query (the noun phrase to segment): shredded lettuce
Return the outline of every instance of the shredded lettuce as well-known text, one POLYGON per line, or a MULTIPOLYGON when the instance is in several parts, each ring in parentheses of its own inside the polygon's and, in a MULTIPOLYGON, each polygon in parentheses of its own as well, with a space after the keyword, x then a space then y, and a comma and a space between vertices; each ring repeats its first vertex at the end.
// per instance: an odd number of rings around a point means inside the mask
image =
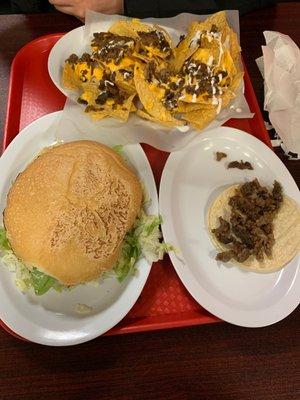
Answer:
POLYGON ((4 251, 9 250, 11 249, 7 238, 6 236, 6 232, 4 228, 0 228, 0 251, 4 251))
POLYGON ((23 292, 27 291, 31 288, 33 288, 35 294, 39 296, 45 294, 48 290, 52 288, 58 291, 61 291, 63 285, 62 285, 54 278, 47 275, 35 268, 30 269, 16 257, 11 248, 8 241, 6 236, 6 232, 4 228, 0 228, 0 250, 1 260, 11 271, 15 273, 15 282, 17 287, 23 292))
POLYGON ((35 293, 37 295, 42 295, 52 288, 58 291, 61 291, 62 287, 62 286, 56 279, 45 274, 36 268, 33 268, 30 272, 32 285, 35 293))
POLYGON ((124 156, 124 149, 123 145, 116 145, 112 147, 113 150, 121 156, 124 156))
MULTIPOLYGON (((163 258, 165 253, 173 250, 173 247, 163 242, 160 227, 163 218, 156 216, 149 216, 141 209, 132 229, 126 234, 123 242, 118 260, 111 272, 107 272, 102 278, 110 276, 115 276, 121 283, 131 273, 135 273, 135 266, 138 261, 143 255, 149 263, 155 262, 163 258)), ((70 287, 60 284, 56 279, 45 274, 36 268, 29 268, 16 257, 11 248, 6 236, 6 232, 4 228, 0 228, 0 257, 3 264, 7 265, 11 271, 15 273, 15 282, 18 288, 23 292, 33 289, 35 294, 39 296, 44 294, 51 289, 59 291, 70 287)))
POLYGON ((130 272, 135 272, 134 266, 142 255, 146 258, 149 263, 155 262, 163 258, 166 251, 169 251, 173 248, 161 241, 160 225, 162 221, 161 217, 155 216, 147 216, 144 211, 141 210, 140 214, 136 220, 132 229, 126 235, 121 250, 119 259, 113 269, 113 271, 119 281, 122 282, 127 277, 130 272))

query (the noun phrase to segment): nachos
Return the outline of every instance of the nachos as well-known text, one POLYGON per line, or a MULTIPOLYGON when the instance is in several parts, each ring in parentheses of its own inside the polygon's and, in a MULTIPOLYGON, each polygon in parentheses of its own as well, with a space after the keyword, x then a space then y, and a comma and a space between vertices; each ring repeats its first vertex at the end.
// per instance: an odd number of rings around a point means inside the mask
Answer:
POLYGON ((86 112, 98 119, 108 116, 116 117, 126 121, 131 111, 142 117, 166 126, 175 126, 188 124, 200 130, 207 126, 235 96, 243 76, 240 59, 240 48, 237 36, 227 24, 225 12, 218 12, 202 22, 196 21, 190 24, 186 35, 181 36, 178 44, 174 47, 168 33, 157 25, 143 23, 137 19, 115 22, 107 32, 95 33, 91 44, 91 55, 86 53, 79 57, 73 54, 65 62, 62 79, 64 87, 81 92, 78 101, 86 106, 86 112))

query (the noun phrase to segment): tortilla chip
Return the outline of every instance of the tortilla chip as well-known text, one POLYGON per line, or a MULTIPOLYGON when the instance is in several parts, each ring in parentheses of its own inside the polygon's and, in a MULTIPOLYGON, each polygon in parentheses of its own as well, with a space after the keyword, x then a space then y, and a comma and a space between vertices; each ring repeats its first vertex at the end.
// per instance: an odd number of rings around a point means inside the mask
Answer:
POLYGON ((82 83, 81 87, 83 91, 80 97, 81 100, 83 100, 87 101, 88 105, 90 105, 97 106, 95 102, 99 94, 99 92, 98 83, 86 82, 88 83, 82 83))
MULTIPOLYGON (((198 40, 200 37, 202 31, 210 31, 214 24, 222 34, 221 39, 221 43, 225 42, 227 36, 231 30, 227 24, 226 15, 225 11, 221 11, 212 15, 205 20, 201 22, 199 21, 195 21, 190 24, 187 35, 183 41, 174 49, 174 59, 171 63, 171 68, 178 72, 181 69, 185 61, 191 57, 199 48, 198 40)), ((206 41, 205 48, 212 50, 213 52, 214 59, 218 59, 216 54, 220 52, 218 44, 214 40, 211 42, 206 41)), ((235 40, 234 49, 237 49, 235 40)))
POLYGON ((132 109, 132 102, 135 95, 131 95, 133 96, 128 97, 125 102, 121 105, 116 105, 106 104, 99 106, 94 106, 91 108, 87 107, 85 111, 92 119, 96 120, 100 120, 106 117, 111 117, 119 119, 124 122, 126 122, 132 109))
POLYGON ((146 62, 147 62, 153 58, 158 57, 164 59, 169 56, 169 52, 163 52, 159 49, 155 47, 143 45, 143 44, 139 35, 138 32, 150 32, 154 30, 161 32, 163 34, 172 49, 172 42, 170 36, 164 29, 157 25, 153 24, 148 24, 140 22, 138 19, 134 19, 130 21, 120 21, 113 24, 109 31, 109 32, 123 36, 131 37, 135 39, 136 43, 136 49, 134 55, 138 58, 146 62), (148 54, 139 54, 139 50, 146 50, 148 54))
POLYGON ((94 120, 101 120, 107 117, 108 115, 108 113, 106 111, 99 107, 99 109, 95 108, 97 107, 91 109, 88 107, 86 107, 85 112, 87 114, 94 120))
POLYGON ((175 123, 175 121, 178 126, 178 121, 174 119, 170 111, 167 110, 161 101, 164 95, 164 90, 147 81, 145 77, 145 70, 146 66, 141 64, 142 63, 137 63, 135 67, 134 74, 134 79, 135 85, 139 98, 145 109, 156 121, 175 123))
POLYGON ((236 97, 236 93, 239 86, 241 82, 243 76, 243 72, 239 72, 234 78, 231 84, 231 85, 224 93, 221 97, 222 104, 221 105, 221 109, 222 109, 228 106, 232 99, 236 97))
POLYGON ((219 46, 209 49, 207 48, 201 48, 197 49, 193 55, 192 54, 191 60, 196 60, 203 63, 208 64, 209 61, 212 56, 212 60, 218 60, 220 51, 219 48, 219 46))
POLYGON ((155 123, 162 125, 166 127, 174 127, 184 125, 184 121, 180 120, 178 120, 174 118, 173 121, 162 121, 158 120, 152 116, 145 110, 136 109, 136 114, 142 118, 146 119, 155 123))
POLYGON ((239 43, 237 34, 228 26, 224 29, 224 34, 225 38, 223 42, 225 48, 229 50, 232 58, 235 63, 240 59, 240 55, 241 49, 239 43))
POLYGON ((137 108, 133 102, 131 103, 130 112, 136 112, 137 110, 137 108))
POLYGON ((65 88, 73 90, 76 90, 80 88, 82 82, 80 80, 73 67, 70 63, 66 62, 63 68, 62 77, 62 84, 65 88))
POLYGON ((215 13, 208 17, 205 21, 199 23, 202 25, 202 29, 205 30, 211 30, 212 25, 216 25, 219 31, 224 31, 225 29, 228 25, 226 17, 226 13, 225 11, 222 11, 215 13))
POLYGON ((178 106, 175 110, 174 108, 174 112, 181 113, 186 113, 197 110, 201 109, 204 110, 204 109, 207 110, 214 109, 214 106, 211 104, 192 103, 182 102, 184 101, 180 101, 178 102, 178 106))
POLYGON ((215 119, 216 115, 216 110, 214 109, 209 109, 211 110, 205 109, 200 109, 198 110, 192 111, 187 113, 182 116, 182 118, 188 122, 196 129, 201 130, 206 127, 209 123, 215 119))
POLYGON ((116 71, 115 81, 118 86, 130 95, 135 94, 136 94, 136 91, 134 83, 134 79, 125 80, 123 74, 118 71, 116 71))
POLYGON ((230 53, 228 50, 225 50, 221 57, 220 64, 219 66, 220 70, 226 71, 228 75, 229 80, 230 79, 236 75, 237 71, 237 69, 234 63, 230 53))
POLYGON ((134 67, 135 61, 133 58, 126 56, 120 62, 116 64, 114 61, 102 62, 111 72, 117 71, 121 69, 131 69, 134 67))
POLYGON ((139 39, 138 33, 136 32, 148 32, 154 29, 153 25, 149 24, 142 23, 139 19, 133 19, 129 21, 120 21, 116 22, 109 28, 108 32, 110 32, 118 35, 123 36, 131 37, 135 39, 139 39))
POLYGON ((193 53, 197 50, 198 46, 190 47, 189 48, 190 40, 191 42, 190 36, 186 36, 174 50, 173 49, 174 57, 170 63, 170 69, 174 70, 175 72, 179 72, 183 65, 186 60, 193 55, 193 53))
POLYGON ((106 106, 104 104, 104 109, 108 112, 108 116, 116 118, 121 120, 125 123, 127 121, 130 113, 133 100, 136 94, 132 94, 134 95, 129 96, 124 103, 120 105, 116 105, 116 107, 106 106))

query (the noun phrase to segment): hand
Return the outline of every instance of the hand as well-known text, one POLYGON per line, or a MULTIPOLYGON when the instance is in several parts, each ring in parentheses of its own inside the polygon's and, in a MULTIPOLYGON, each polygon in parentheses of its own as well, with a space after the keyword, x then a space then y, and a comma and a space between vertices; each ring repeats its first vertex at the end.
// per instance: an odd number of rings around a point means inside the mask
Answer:
POLYGON ((62 12, 68 14, 72 15, 84 21, 85 17, 86 9, 90 9, 94 11, 101 12, 105 14, 122 14, 124 10, 123 9, 123 0, 48 0, 57 10, 62 12))

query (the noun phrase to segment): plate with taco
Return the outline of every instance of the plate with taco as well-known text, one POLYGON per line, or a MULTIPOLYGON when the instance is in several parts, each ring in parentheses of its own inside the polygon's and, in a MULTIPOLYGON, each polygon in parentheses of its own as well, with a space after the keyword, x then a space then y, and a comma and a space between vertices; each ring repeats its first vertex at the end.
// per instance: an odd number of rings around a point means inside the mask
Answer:
POLYGON ((298 306, 300 298, 300 197, 299 190, 291 175, 273 151, 253 136, 233 128, 221 127, 209 132, 205 132, 183 150, 171 154, 167 161, 162 177, 160 188, 160 212, 164 221, 163 229, 164 240, 172 242, 176 250, 170 257, 178 275, 186 287, 199 304, 218 317, 233 324, 249 327, 260 327, 275 323, 286 317, 298 306))

